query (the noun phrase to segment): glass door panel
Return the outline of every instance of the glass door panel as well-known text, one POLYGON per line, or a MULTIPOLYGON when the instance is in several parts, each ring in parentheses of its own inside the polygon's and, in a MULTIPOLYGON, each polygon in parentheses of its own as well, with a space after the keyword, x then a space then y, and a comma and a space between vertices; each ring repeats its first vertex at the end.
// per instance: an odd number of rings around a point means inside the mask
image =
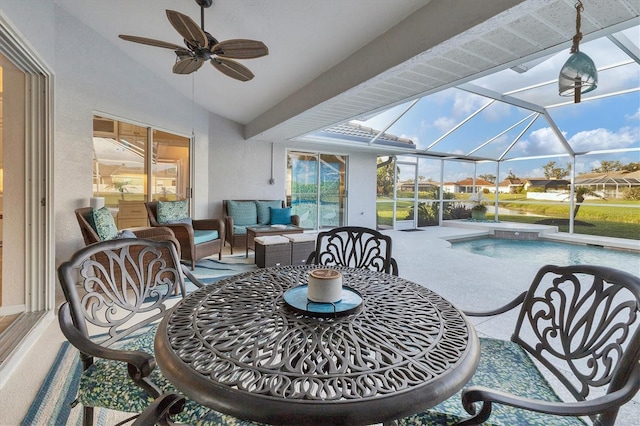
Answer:
POLYGON ((346 171, 347 157, 338 155, 296 152, 289 152, 287 159, 287 200, 292 208, 292 214, 300 216, 300 226, 306 229, 315 229, 332 228, 345 225, 346 209, 346 171))
POLYGON ((320 200, 320 213, 319 228, 333 228, 339 226, 344 223, 344 217, 346 200, 344 188, 345 188, 345 180, 346 158, 341 156, 320 154, 320 184, 319 188, 320 192, 319 196, 320 200))
POLYGON ((412 162, 396 162, 396 195, 395 224, 394 229, 400 230, 405 229, 412 229, 416 227, 415 219, 416 189, 417 165, 414 158, 412 162))
POLYGON ((173 200, 180 200, 189 198, 190 180, 189 166, 190 144, 191 139, 161 131, 153 130, 153 155, 151 169, 152 199, 164 201, 173 200))
POLYGON ((300 218, 300 226, 306 229, 317 229, 318 221, 317 183, 318 167, 317 155, 294 152, 290 152, 288 156, 288 187, 290 202, 292 209, 292 215, 298 215, 300 218))

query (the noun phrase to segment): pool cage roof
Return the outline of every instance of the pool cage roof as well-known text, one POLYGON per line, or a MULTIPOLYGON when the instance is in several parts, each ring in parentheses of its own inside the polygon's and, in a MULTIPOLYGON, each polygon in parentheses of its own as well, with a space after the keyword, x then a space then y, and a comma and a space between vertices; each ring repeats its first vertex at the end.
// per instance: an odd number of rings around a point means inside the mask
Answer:
POLYGON ((298 139, 308 141, 374 149, 382 155, 425 156, 476 162, 498 162, 515 160, 566 157, 573 158, 578 155, 606 154, 611 155, 624 154, 626 160, 640 161, 640 112, 640 34, 639 19, 634 19, 623 26, 601 31, 598 38, 580 44, 580 51, 589 55, 596 65, 598 72, 598 88, 582 96, 582 101, 576 104, 572 97, 561 97, 558 93, 558 73, 570 54, 567 48, 530 60, 524 59, 522 64, 460 83, 440 88, 355 119, 312 133, 298 139))

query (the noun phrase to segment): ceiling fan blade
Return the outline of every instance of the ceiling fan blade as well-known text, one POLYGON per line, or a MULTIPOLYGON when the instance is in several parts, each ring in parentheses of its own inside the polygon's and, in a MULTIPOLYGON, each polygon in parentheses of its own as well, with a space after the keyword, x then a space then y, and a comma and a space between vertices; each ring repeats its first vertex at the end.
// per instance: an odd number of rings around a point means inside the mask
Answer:
POLYGON ((174 64, 173 69, 173 73, 180 74, 188 74, 192 73, 196 71, 201 67, 204 62, 200 58, 193 56, 195 57, 188 57, 180 59, 174 64))
POLYGON ((183 46, 158 40, 142 37, 126 35, 121 35, 119 37, 124 40, 137 43, 158 47, 165 48, 177 51, 183 51, 188 52, 188 50, 183 46))
POLYGON ((252 79, 254 75, 248 68, 241 64, 233 60, 219 57, 211 58, 211 64, 218 70, 230 77, 242 81, 248 81, 252 79))
POLYGON ((231 39, 219 43, 212 47, 211 52, 222 57, 240 59, 247 59, 256 58, 268 55, 268 48, 263 42, 254 40, 244 39, 231 39))
POLYGON ((173 10, 166 10, 167 17, 173 27, 187 42, 193 45, 206 48, 208 45, 208 39, 204 31, 188 16, 173 10))

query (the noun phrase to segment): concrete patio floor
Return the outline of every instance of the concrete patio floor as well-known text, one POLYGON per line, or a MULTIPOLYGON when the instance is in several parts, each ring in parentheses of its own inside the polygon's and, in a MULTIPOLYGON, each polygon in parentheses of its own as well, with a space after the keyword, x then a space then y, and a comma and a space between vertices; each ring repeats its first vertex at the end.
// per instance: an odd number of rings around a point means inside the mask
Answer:
MULTIPOLYGON (((482 256, 451 249, 447 239, 462 239, 485 236, 492 231, 486 226, 464 227, 427 227, 414 232, 400 231, 383 231, 393 237, 393 255, 398 263, 400 276, 425 286, 438 293, 463 310, 480 310, 500 306, 528 288, 540 265, 534 263, 514 262, 482 256)), ((0 425, 18 425, 23 418, 50 366, 64 338, 59 329, 56 318, 51 318, 36 344, 25 354, 20 365, 0 390, 0 425)), ((515 320, 516 313, 497 319, 472 319, 479 335, 504 339, 509 339, 515 320)), ((636 426, 640 417, 640 393, 621 409, 616 426, 636 426)), ((632 241, 631 246, 640 248, 640 243, 632 241)), ((251 254, 248 261, 254 262, 251 254)), ((225 255, 229 255, 227 247, 225 255)))

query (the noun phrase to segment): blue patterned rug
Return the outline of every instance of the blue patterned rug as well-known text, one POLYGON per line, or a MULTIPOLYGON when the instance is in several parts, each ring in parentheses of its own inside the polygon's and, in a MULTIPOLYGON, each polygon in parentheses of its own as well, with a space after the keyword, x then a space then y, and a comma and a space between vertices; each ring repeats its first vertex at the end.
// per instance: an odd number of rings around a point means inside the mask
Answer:
MULTIPOLYGON (((53 426, 64 425, 82 425, 82 405, 71 408, 71 404, 75 399, 81 373, 81 366, 79 358, 79 352, 67 342, 64 341, 54 362, 21 424, 31 426, 49 425, 53 426)), ((197 262, 195 270, 191 272, 204 284, 211 284, 225 277, 257 269, 252 258, 247 259, 242 255, 235 257, 225 257, 223 261, 204 259, 197 262)), ((131 416, 131 413, 122 413, 104 409, 96 409, 94 413, 94 424, 100 426, 112 425, 131 416)), ((193 291, 196 287, 187 281, 187 292, 193 291)))

